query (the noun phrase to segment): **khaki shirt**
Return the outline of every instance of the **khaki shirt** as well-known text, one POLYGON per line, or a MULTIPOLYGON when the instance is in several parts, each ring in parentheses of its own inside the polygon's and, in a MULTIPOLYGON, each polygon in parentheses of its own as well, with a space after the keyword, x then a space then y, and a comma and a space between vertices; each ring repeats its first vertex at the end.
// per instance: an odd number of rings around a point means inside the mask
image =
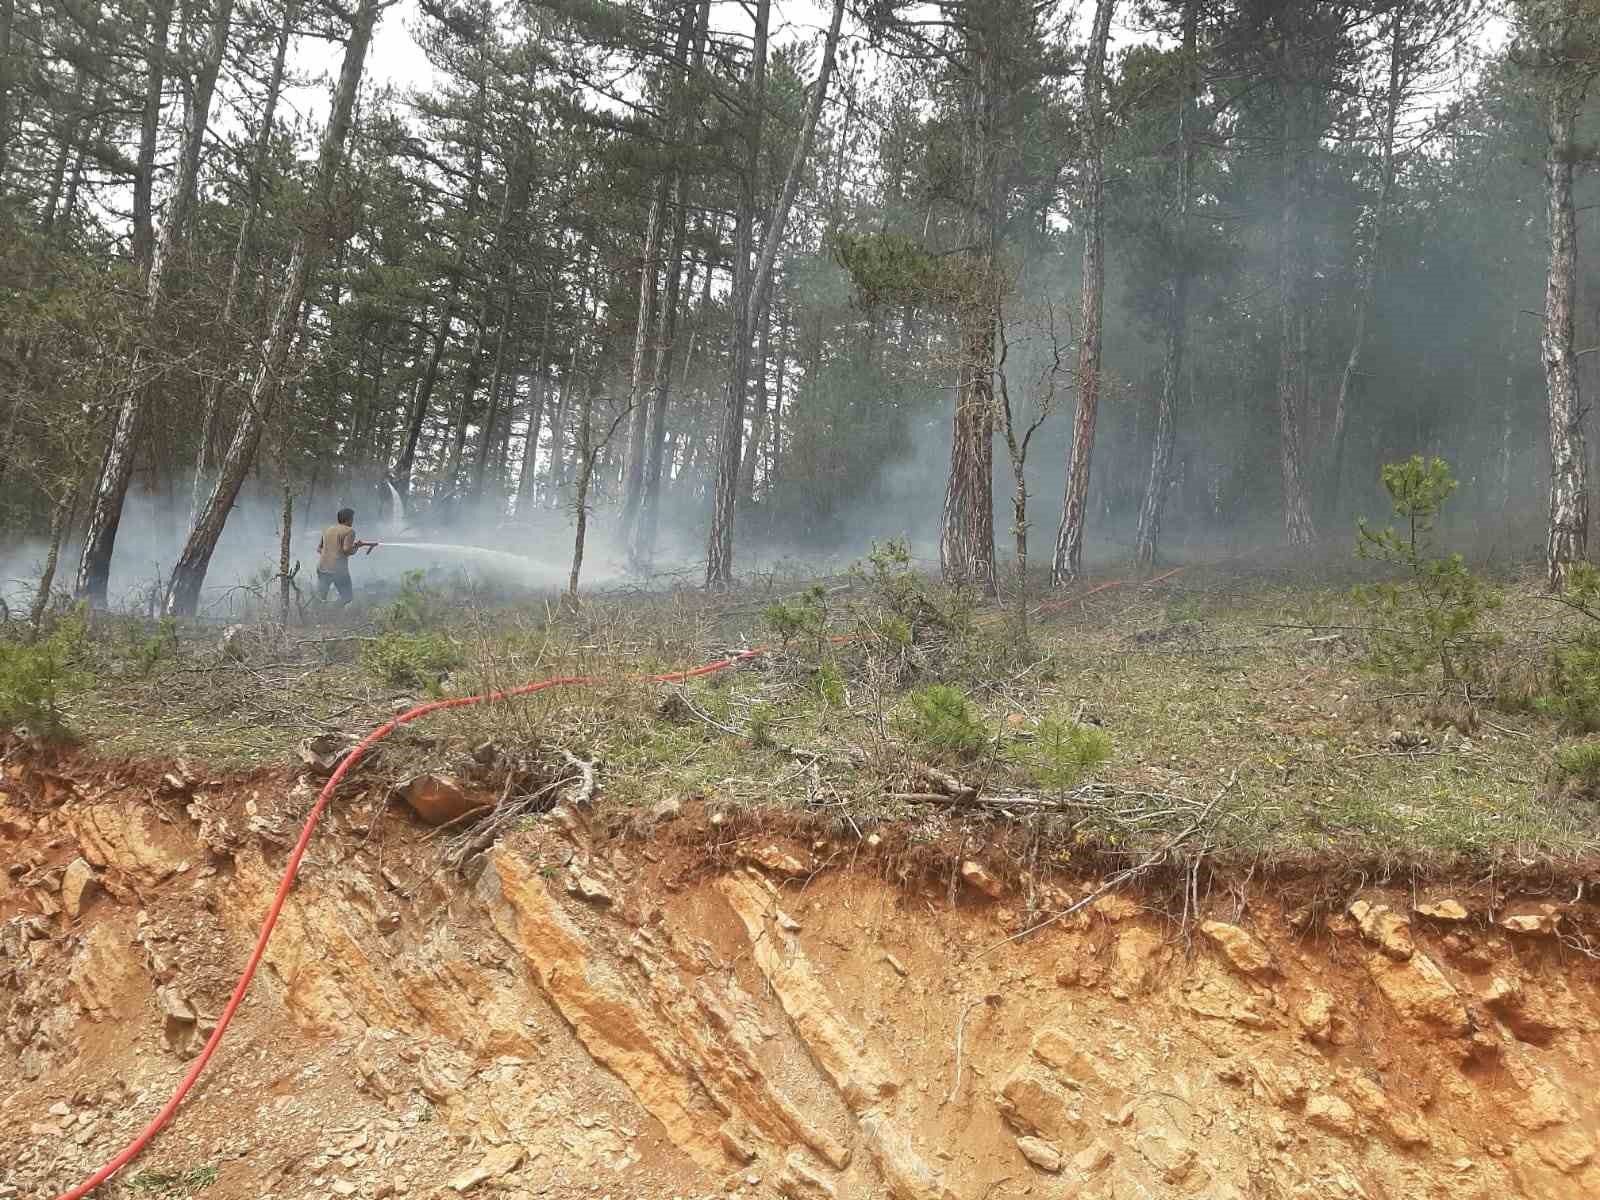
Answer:
POLYGON ((347 558, 355 552, 355 535, 352 527, 336 523, 325 529, 319 542, 318 570, 332 574, 343 574, 348 572, 347 558))

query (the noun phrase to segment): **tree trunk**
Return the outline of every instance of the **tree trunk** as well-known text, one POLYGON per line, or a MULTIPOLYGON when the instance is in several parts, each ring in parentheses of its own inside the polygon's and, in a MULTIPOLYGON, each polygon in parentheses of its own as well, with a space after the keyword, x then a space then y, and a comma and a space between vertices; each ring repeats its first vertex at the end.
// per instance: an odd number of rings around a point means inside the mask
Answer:
POLYGON ((764 446, 768 416, 768 393, 767 378, 770 342, 770 292, 768 301, 763 307, 757 322, 754 385, 755 410, 751 424, 751 432, 744 453, 740 476, 739 502, 748 506, 754 502, 758 461, 764 446))
POLYGON ((651 371, 653 359, 650 334, 656 323, 656 303, 661 231, 669 187, 668 177, 664 173, 653 187, 645 234, 638 292, 638 309, 631 365, 628 402, 630 406, 629 435, 624 472, 622 526, 625 535, 631 530, 640 509, 647 451, 649 405, 646 400, 647 374, 651 371))
POLYGON ((286 469, 282 487, 279 558, 279 571, 281 614, 281 622, 286 629, 290 619, 293 578, 291 572, 291 556, 293 513, 293 496, 291 484, 286 469))
POLYGON ((155 164, 167 56, 172 0, 149 0, 152 18, 147 54, 147 73, 139 142, 133 186, 133 259, 139 270, 142 281, 148 278, 155 244, 152 202, 155 164))
POLYGON ((733 320, 730 343, 731 368, 725 391, 718 443, 717 468, 707 554, 706 587, 714 588, 732 585, 732 538, 737 476, 741 461, 746 391, 751 363, 751 306, 754 278, 751 261, 754 245, 761 143, 763 134, 769 23, 771 0, 756 0, 753 57, 746 83, 744 141, 745 161, 740 176, 740 197, 734 232, 731 303, 733 320))
POLYGON ((1178 144, 1177 201, 1174 225, 1174 262, 1170 279, 1162 378, 1150 471, 1140 513, 1135 559, 1138 570, 1147 573, 1153 568, 1157 554, 1166 499, 1171 486, 1177 392, 1182 378, 1186 343, 1187 298, 1190 279, 1189 240, 1193 161, 1192 128, 1199 83, 1198 65, 1195 60, 1199 0, 1186 0, 1183 21, 1183 61, 1184 83, 1178 111, 1178 144))
POLYGON ((11 129, 11 99, 13 92, 13 72, 11 64, 12 33, 14 21, 15 0, 0 0, 0 200, 4 200, 6 193, 6 177, 9 159, 8 154, 11 129))
POLYGON ((71 520, 72 511, 75 506, 76 485, 65 493, 54 507, 51 514, 50 537, 46 558, 30 611, 28 625, 30 639, 37 639, 41 631, 44 615, 48 608, 59 557, 60 548, 71 520))
MULTIPOLYGON (((991 596, 997 591, 993 526, 993 377, 998 299, 995 281, 998 215, 1003 196, 997 156, 997 86, 992 32, 976 22, 969 32, 969 89, 962 150, 968 190, 965 237, 970 293, 960 300, 956 316, 959 354, 949 473, 943 504, 939 552, 942 577, 950 586, 976 586, 991 596)), ((812 359, 812 374, 820 352, 820 338, 812 359)))
POLYGON ((152 312, 160 305, 165 274, 170 268, 173 254, 186 237, 197 191, 202 156, 216 82, 227 47, 233 0, 214 0, 213 18, 207 45, 194 85, 187 112, 176 182, 162 226, 150 270, 147 292, 152 312))
MULTIPOLYGON (((812 90, 801 131, 781 191, 767 224, 766 241, 753 275, 743 289, 735 289, 736 314, 734 356, 720 445, 707 564, 707 587, 728 587, 733 579, 733 531, 738 472, 742 464, 742 442, 745 392, 750 377, 751 331, 766 301, 787 218, 799 186, 800 174, 814 144, 818 121, 834 68, 845 0, 835 0, 819 73, 812 90)), ((750 140, 751 155, 746 182, 749 217, 742 204, 740 217, 745 226, 737 266, 744 267, 753 219, 755 173, 758 168, 760 107, 764 92, 766 29, 770 0, 757 0, 760 76, 752 69, 752 100, 756 107, 754 136, 750 140)))
POLYGON ((1302 318, 1302 256, 1303 152, 1297 109, 1302 102, 1294 52, 1286 36, 1281 96, 1282 126, 1280 167, 1282 194, 1279 246, 1279 296, 1280 356, 1278 386, 1280 425, 1280 463, 1286 539, 1291 547, 1308 547, 1315 543, 1315 527, 1307 494, 1302 456, 1302 415, 1300 402, 1305 368, 1302 318))
POLYGON ((527 517, 532 513, 537 454, 548 379, 548 354, 556 277, 553 271, 549 290, 547 295, 542 330, 535 358, 533 374, 530 383, 530 408, 523 460, 520 469, 517 493, 516 513, 520 517, 527 517))
POLYGON ((588 492, 594 465, 591 423, 593 400, 593 387, 587 384, 581 389, 576 437, 576 453, 578 465, 575 500, 575 529, 573 558, 569 577, 568 602, 576 606, 579 580, 584 553, 588 510, 588 492))
POLYGON ((1116 0, 1097 0, 1084 84, 1084 111, 1087 139, 1083 205, 1085 224, 1081 288, 1081 336, 1077 370, 1078 396, 1071 440, 1061 523, 1058 530, 1051 575, 1052 586, 1059 587, 1074 581, 1081 573, 1089 485, 1101 382, 1102 328, 1104 279, 1104 154, 1102 99, 1105 59, 1109 28, 1116 0))
POLYGON ((1349 409, 1355 380, 1358 376, 1375 287, 1381 246, 1390 211, 1395 183, 1394 147, 1399 109, 1402 101, 1402 67, 1405 49, 1404 22, 1408 6, 1402 2, 1390 14, 1391 24, 1386 104, 1381 149, 1381 188, 1355 300, 1353 339, 1336 398, 1326 485, 1324 515, 1329 527, 1339 520, 1346 450, 1349 409))
MULTIPOLYGON (((275 53, 252 151, 246 196, 219 323, 220 337, 231 340, 246 267, 252 250, 272 138, 275 113, 283 82, 287 50, 300 0, 285 0, 276 40, 275 53)), ((219 439, 220 411, 219 401, 227 362, 225 354, 220 354, 204 386, 201 428, 192 485, 189 525, 191 529, 198 514, 211 454, 219 439)))
POLYGON ((483 163, 482 112, 485 103, 484 86, 480 81, 478 101, 480 119, 477 123, 478 135, 474 142, 463 206, 462 224, 451 265, 428 359, 414 395, 405 445, 392 473, 396 488, 403 497, 409 497, 417 450, 439 373, 440 362, 448 340, 464 276, 468 250, 479 210, 483 163))
POLYGON ((474 467, 472 487, 473 494, 481 494, 486 467, 500 417, 500 399, 505 370, 506 349, 511 338, 511 326, 514 319, 515 285, 515 269, 513 265, 508 270, 488 397, 489 407, 481 432, 474 467))
POLYGON ((1588 510, 1583 419, 1573 342, 1577 252, 1573 188, 1575 148, 1573 143, 1574 129, 1583 98, 1583 87, 1563 77, 1556 78, 1545 101, 1548 137, 1545 169, 1547 186, 1549 252, 1546 297, 1541 345, 1547 383, 1551 471, 1547 554, 1548 584, 1553 590, 1563 587, 1571 565, 1581 561, 1586 553, 1588 510))
POLYGON ((211 556, 251 464, 289 357, 306 292, 324 250, 324 230, 333 224, 335 187, 369 45, 384 0, 361 0, 355 13, 327 126, 321 140, 313 188, 312 218, 301 225, 291 252, 287 280, 257 372, 250 397, 223 464, 221 474, 173 569, 163 609, 170 615, 193 616, 211 556))

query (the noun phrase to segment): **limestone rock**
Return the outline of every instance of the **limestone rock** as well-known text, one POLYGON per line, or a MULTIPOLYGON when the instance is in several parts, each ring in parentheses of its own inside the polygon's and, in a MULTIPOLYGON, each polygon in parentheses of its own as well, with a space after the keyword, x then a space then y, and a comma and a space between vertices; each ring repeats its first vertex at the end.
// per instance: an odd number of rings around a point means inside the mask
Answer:
POLYGON ((675 798, 669 797, 661 800, 654 805, 651 810, 651 817, 658 822, 663 822, 675 819, 682 814, 682 802, 675 798))
POLYGON ((1541 1045, 1547 1043, 1565 1028, 1565 1024, 1553 1011, 1541 995, 1529 992, 1520 981, 1496 976, 1483 994, 1484 1005, 1506 1025, 1519 1040, 1541 1045))
POLYGON ((1147 991, 1164 955, 1165 947, 1163 939, 1155 932, 1141 926, 1133 926, 1123 931, 1118 939, 1114 956, 1114 971, 1111 992, 1117 999, 1127 999, 1147 991))
POLYGON ((459 1194, 465 1193, 488 1181, 500 1178, 517 1169, 526 1158, 526 1151, 521 1145, 507 1143, 493 1148, 478 1164, 459 1173, 449 1181, 448 1188, 459 1194))
POLYGON ((1433 920, 1447 922, 1463 922, 1469 918, 1469 912, 1457 901, 1449 898, 1437 901, 1419 903, 1413 910, 1419 915, 1433 920))
POLYGON ((1331 995, 1319 989, 1311 989, 1304 1001, 1300 1004, 1295 1013, 1296 1021, 1305 1036, 1311 1041, 1320 1043, 1330 1041, 1334 1014, 1334 1001, 1331 995))
POLYGON ((1076 1171, 1085 1176, 1097 1173, 1109 1165, 1114 1160, 1114 1154, 1110 1147, 1102 1140, 1097 1138, 1086 1147, 1074 1154, 1072 1164, 1076 1171))
POLYGON ((793 1200, 832 1200, 837 1194, 834 1184, 821 1175, 806 1159, 800 1151, 792 1150, 787 1156, 783 1167, 772 1184, 780 1194, 793 1200))
POLYGON ((358 743, 357 737, 343 733, 323 733, 311 737, 302 742, 298 748, 298 755, 303 764, 314 772, 325 775, 331 773, 337 765, 358 743))
POLYGON ((1376 944, 1385 955, 1398 961, 1410 960, 1415 950, 1408 919, 1385 905, 1358 900, 1349 905, 1348 913, 1356 922, 1364 938, 1376 944))
POLYGON ((407 803, 424 823, 437 827, 459 819, 476 809, 493 805, 492 797, 470 791, 457 776, 443 773, 427 773, 413 778, 405 785, 402 795, 407 803))
POLYGON ((956 1200, 954 1193, 946 1186, 941 1178, 916 1151, 904 1133, 894 1125, 881 1110, 874 1109, 863 1113, 860 1119, 861 1130, 869 1152, 885 1182, 887 1194, 895 1200, 956 1200))
POLYGON ((1316 1127, 1343 1137, 1353 1137, 1357 1131, 1356 1115, 1350 1104, 1339 1097, 1329 1093, 1320 1093, 1310 1097, 1306 1103, 1304 1111, 1307 1121, 1316 1127))
POLYGON ((127 999, 143 976, 143 969, 125 937, 119 936, 112 925, 101 923, 90 927, 69 969, 68 978, 79 999, 91 1017, 98 1018, 114 1010, 127 999))
POLYGON ((1106 1081, 1092 1056, 1081 1049, 1065 1030, 1057 1028, 1046 1028, 1038 1033, 1031 1043, 1030 1050, 1033 1056, 1049 1068, 1055 1076, 1074 1090, 1103 1086, 1106 1081))
POLYGON ((1402 1017, 1451 1037, 1464 1037, 1472 1031, 1472 1023, 1457 992, 1437 965, 1427 955, 1417 952, 1404 962, 1380 953, 1369 954, 1366 964, 1369 972, 1389 1003, 1402 1017))
POLYGON ((1270 953, 1253 935, 1239 926, 1217 921, 1206 921, 1200 927, 1201 932, 1218 947, 1231 965, 1242 974, 1251 977, 1263 977, 1273 973, 1275 966, 1270 953))
POLYGON ((1535 905, 1524 905, 1502 915, 1497 923, 1501 928, 1513 933, 1535 936, 1554 936, 1562 916, 1562 911, 1556 904, 1542 903, 1535 905))
POLYGON ((1595 1141, 1589 1134, 1576 1129, 1567 1129, 1555 1133, 1536 1143, 1536 1150, 1539 1156, 1546 1164, 1567 1175, 1574 1174, 1594 1160, 1596 1153, 1595 1141))
POLYGON ((996 1098, 1002 1117, 1023 1135, 1043 1137, 1058 1141, 1072 1141, 1084 1125, 1079 1097, 1057 1080, 1054 1074, 1036 1064, 1026 1063, 1019 1067, 1004 1081, 996 1098))
POLYGON ((1062 1168, 1064 1159, 1061 1152, 1054 1144, 1039 1138, 1021 1135, 1017 1140, 1018 1149, 1029 1163, 1040 1170, 1049 1173, 1058 1173, 1062 1168))
POLYGON ((91 867, 81 856, 73 860, 66 868, 62 879, 61 896, 62 904, 69 918, 76 920, 81 914, 84 900, 91 890, 97 886, 97 879, 91 867))
POLYGON ((813 868, 807 861, 774 842, 763 844, 745 851, 743 856, 746 861, 753 863, 774 874, 788 878, 795 878, 810 874, 813 868))
POLYGON ((996 879, 980 864, 973 860, 966 860, 961 863, 960 874, 963 881, 976 890, 993 899, 999 899, 1004 893, 1004 886, 996 879))
POLYGON ((603 906, 609 906, 615 901, 611 893, 599 880, 587 875, 578 875, 569 881, 568 888, 569 893, 591 903, 603 906))
POLYGON ((745 1122, 735 1119, 730 1119, 719 1128, 718 1135, 720 1143, 731 1159, 743 1166, 755 1161, 757 1155, 754 1133, 745 1122))

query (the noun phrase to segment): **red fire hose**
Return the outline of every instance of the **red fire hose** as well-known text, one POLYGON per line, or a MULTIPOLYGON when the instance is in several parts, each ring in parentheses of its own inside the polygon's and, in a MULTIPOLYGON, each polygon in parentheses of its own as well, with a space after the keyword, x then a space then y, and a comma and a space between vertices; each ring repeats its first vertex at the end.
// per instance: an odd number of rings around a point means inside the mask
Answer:
MULTIPOLYGON (((339 783, 375 744, 400 727, 437 711, 499 701, 558 687, 594 684, 602 681, 594 676, 552 677, 503 691, 438 700, 416 706, 373 729, 340 761, 318 795, 304 823, 246 965, 205 1044, 163 1107, 121 1151, 76 1187, 62 1194, 56 1200, 81 1200, 138 1155, 175 1112, 208 1063, 250 985, 317 824, 339 783)), ((676 682, 712 674, 768 652, 766 647, 755 647, 691 669, 641 677, 647 682, 676 682)), ((1119 579, 1101 584, 1075 599, 1079 599, 1125 582, 1119 579)), ((1177 572, 1171 571, 1146 582, 1155 584, 1177 572)), ((1054 601, 1051 608, 1067 601, 1054 601)))

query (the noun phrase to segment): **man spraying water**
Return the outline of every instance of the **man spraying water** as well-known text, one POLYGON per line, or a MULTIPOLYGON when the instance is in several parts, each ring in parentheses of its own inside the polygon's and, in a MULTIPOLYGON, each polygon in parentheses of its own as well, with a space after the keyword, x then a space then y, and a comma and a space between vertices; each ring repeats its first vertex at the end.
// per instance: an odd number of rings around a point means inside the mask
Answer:
POLYGON ((316 594, 319 602, 327 599, 330 588, 337 590, 340 606, 348 605, 353 600, 353 590, 348 561, 358 550, 365 548, 369 554, 380 543, 356 540, 354 529, 354 510, 345 507, 336 514, 336 523, 324 529, 318 546, 319 558, 316 574, 316 594))

